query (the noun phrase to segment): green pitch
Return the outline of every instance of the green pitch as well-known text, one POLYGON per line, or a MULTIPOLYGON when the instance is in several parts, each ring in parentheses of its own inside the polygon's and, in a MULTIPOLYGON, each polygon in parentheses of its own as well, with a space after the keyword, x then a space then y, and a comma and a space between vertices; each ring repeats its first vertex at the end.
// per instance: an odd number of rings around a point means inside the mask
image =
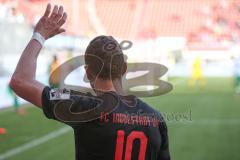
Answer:
MULTIPOLYGON (((234 94, 233 87, 233 82, 231 78, 207 78, 205 88, 189 88, 187 84, 187 79, 183 78, 170 78, 170 82, 174 85, 174 90, 169 94, 158 97, 143 99, 148 103, 165 114, 167 120, 169 131, 170 148, 172 159, 181 160, 239 160, 240 156, 239 152, 240 146, 240 95, 234 94)), ((0 157, 7 154, 9 160, 48 160, 52 159, 65 160, 74 160, 74 147, 73 132, 60 123, 49 120, 45 118, 40 110, 31 106, 26 108, 28 113, 23 116, 17 116, 11 109, 0 111, 0 128, 3 127, 7 129, 7 134, 0 136, 0 157)))

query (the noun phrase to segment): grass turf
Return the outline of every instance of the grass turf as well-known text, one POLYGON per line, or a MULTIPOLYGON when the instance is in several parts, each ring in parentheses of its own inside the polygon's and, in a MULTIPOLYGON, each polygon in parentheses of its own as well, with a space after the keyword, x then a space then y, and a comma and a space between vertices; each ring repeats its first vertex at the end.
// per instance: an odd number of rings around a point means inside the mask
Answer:
MULTIPOLYGON (((206 87, 202 88, 196 87, 190 89, 187 85, 187 79, 183 78, 170 78, 170 82, 174 84, 174 89, 171 93, 162 96, 142 99, 166 115, 168 115, 167 120, 169 132, 170 147, 172 159, 187 160, 223 160, 227 159, 236 160, 240 160, 240 155, 238 151, 240 147, 239 141, 240 129, 240 95, 235 95, 232 87, 233 83, 231 78, 206 78, 206 87), (181 115, 185 114, 189 116, 191 111, 191 119, 173 120, 173 115, 181 115)), ((0 112, 0 127, 7 128, 7 134, 0 136, 0 155, 11 149, 22 145, 43 136, 64 126, 57 122, 45 119, 40 109, 31 106, 26 108, 28 113, 23 116, 18 116, 10 110, 0 112)), ((9 158, 11 160, 26 160, 31 159, 38 160, 45 160, 56 159, 61 160, 70 159, 74 159, 74 147, 73 132, 71 131, 65 134, 16 155, 9 158)))

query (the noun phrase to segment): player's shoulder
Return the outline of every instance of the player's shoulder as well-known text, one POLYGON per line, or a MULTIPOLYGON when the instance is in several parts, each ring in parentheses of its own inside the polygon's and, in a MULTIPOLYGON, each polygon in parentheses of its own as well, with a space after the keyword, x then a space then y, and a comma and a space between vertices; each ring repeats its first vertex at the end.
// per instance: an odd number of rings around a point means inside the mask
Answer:
POLYGON ((162 117, 161 112, 160 111, 156 109, 152 106, 142 100, 138 98, 138 108, 142 110, 143 110, 143 112, 156 115, 156 116, 161 117, 162 117))
POLYGON ((140 108, 150 112, 157 112, 157 110, 156 110, 150 105, 141 99, 140 98, 136 98, 138 99, 138 107, 140 107, 140 108))
POLYGON ((63 88, 64 89, 57 88, 53 88, 47 87, 46 92, 50 92, 48 93, 49 95, 49 99, 52 100, 65 100, 70 99, 70 97, 71 91, 69 89, 63 88))
POLYGON ((70 100, 75 103, 80 103, 89 104, 94 103, 99 101, 99 98, 98 98, 90 93, 89 92, 85 93, 79 91, 66 88, 52 88, 48 86, 47 86, 44 88, 43 95, 47 95, 47 98, 51 101, 56 101, 54 102, 61 101, 65 101, 70 100))

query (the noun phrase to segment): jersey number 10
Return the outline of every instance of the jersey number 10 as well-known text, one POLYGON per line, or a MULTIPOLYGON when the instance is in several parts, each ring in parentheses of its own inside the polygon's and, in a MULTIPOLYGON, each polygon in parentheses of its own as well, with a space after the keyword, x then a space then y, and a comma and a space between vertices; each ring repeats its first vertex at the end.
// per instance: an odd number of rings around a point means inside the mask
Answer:
MULTIPOLYGON (((126 143, 124 160, 131 160, 133 145, 134 140, 137 140, 137 138, 140 142, 140 149, 138 157, 138 160, 144 160, 146 152, 148 139, 144 133, 145 132, 137 131, 132 131, 127 137, 126 143)), ((123 152, 125 142, 125 132, 122 130, 118 130, 117 135, 116 145, 115 156, 115 160, 122 160, 123 152)))

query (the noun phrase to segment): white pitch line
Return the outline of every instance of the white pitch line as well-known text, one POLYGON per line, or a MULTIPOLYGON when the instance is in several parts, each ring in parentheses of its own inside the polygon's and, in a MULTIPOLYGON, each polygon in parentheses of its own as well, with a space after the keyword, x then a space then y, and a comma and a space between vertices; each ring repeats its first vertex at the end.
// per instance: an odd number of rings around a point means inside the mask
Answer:
MULTIPOLYGON (((30 142, 22 145, 18 147, 12 149, 0 155, 0 160, 5 160, 8 158, 21 153, 32 148, 44 143, 48 141, 64 134, 70 131, 72 129, 69 127, 64 127, 60 129, 52 132, 44 136, 30 142)), ((240 123, 240 119, 236 118, 237 119, 231 118, 229 119, 198 119, 191 121, 182 121, 176 122, 170 121, 166 123, 171 124, 189 125, 218 125, 216 124, 239 125, 240 123)))
POLYGON ((64 134, 71 130, 71 128, 69 127, 64 127, 60 129, 55 131, 51 132, 48 134, 35 140, 31 141, 28 143, 22 145, 18 147, 12 149, 0 155, 0 160, 6 160, 8 158, 23 152, 39 145, 44 143, 48 141, 64 134))

